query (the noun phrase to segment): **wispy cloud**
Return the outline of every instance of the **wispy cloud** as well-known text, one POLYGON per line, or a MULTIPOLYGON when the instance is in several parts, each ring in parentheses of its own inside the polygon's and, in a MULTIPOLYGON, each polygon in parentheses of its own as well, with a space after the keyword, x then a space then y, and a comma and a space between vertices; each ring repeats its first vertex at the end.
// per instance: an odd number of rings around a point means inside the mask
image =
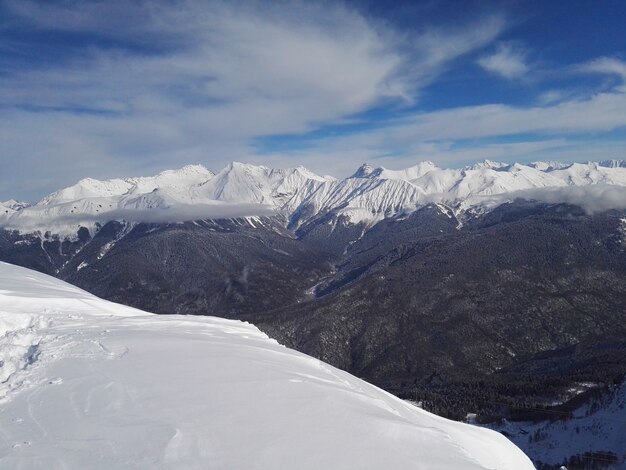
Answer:
POLYGON ((506 16, 495 14, 454 22, 454 26, 430 23, 407 30, 371 17, 348 5, 335 2, 285 2, 162 0, 138 2, 115 0, 104 2, 1 0, 6 15, 0 26, 0 36, 12 47, 0 60, 0 159, 2 173, 12 178, 0 178, 0 192, 6 196, 33 199, 85 176, 104 178, 134 174, 151 174, 188 163, 203 163, 216 170, 233 160, 284 166, 303 164, 318 172, 345 176, 366 159, 396 167, 429 158, 445 165, 463 164, 472 159, 540 159, 544 155, 569 159, 616 158, 626 154, 624 139, 594 143, 594 135, 619 132, 626 127, 625 63, 615 58, 602 57, 579 66, 560 69, 554 63, 547 79, 553 93, 541 88, 525 102, 480 101, 471 105, 443 108, 433 105, 432 89, 449 79, 456 65, 478 63, 494 77, 527 81, 531 90, 540 66, 529 59, 530 49, 518 42, 498 42, 508 25, 506 16), (591 81, 593 74, 615 78, 608 87, 572 93, 554 77, 573 72, 591 81), (258 150, 258 139, 291 135, 304 143, 290 151, 258 150), (24 52, 23 37, 13 42, 12 31, 27 30, 38 38, 62 37, 63 46, 38 42, 24 52), (326 128, 338 129, 310 142, 306 136, 326 128), (362 113, 383 110, 373 123, 362 113), (430 99, 429 111, 420 108, 430 99), (20 59, 7 62, 10 53, 20 59))
POLYGON ((568 93, 563 90, 548 90, 541 93, 537 100, 539 104, 546 105, 550 105, 558 102, 563 100, 568 97, 568 93))
POLYGON ((433 140, 408 139, 400 143, 380 132, 374 133, 366 133, 319 141, 311 148, 291 152, 265 154, 251 159, 255 163, 279 167, 291 166, 296 160, 318 173, 331 173, 335 176, 347 176, 353 173, 359 164, 366 162, 392 169, 402 169, 427 160, 432 161, 443 167, 459 167, 486 159, 505 162, 528 162, 542 160, 552 160, 566 162, 596 161, 626 158, 626 144, 620 139, 599 141, 590 136, 586 139, 561 137, 540 139, 535 137, 531 141, 527 136, 521 135, 509 142, 499 142, 492 139, 433 140), (391 144, 397 145, 395 152, 390 152, 391 144))
POLYGON ((502 16, 490 16, 455 28, 430 27, 414 33, 400 32, 339 3, 287 2, 283 3, 162 1, 148 2, 75 2, 51 3, 26 0, 5 0, 4 7, 13 15, 4 25, 4 32, 23 27, 49 34, 79 35, 67 54, 54 61, 44 60, 0 75, 0 132, 2 157, 18 182, 22 191, 47 191, 90 173, 100 177, 120 176, 126 173, 147 173, 185 163, 201 161, 216 169, 234 159, 249 160, 254 153, 251 141, 261 136, 304 133, 387 102, 412 103, 422 88, 430 84, 458 58, 491 43, 506 26, 502 16))
POLYGON ((533 132, 542 134, 561 133, 565 134, 614 130, 626 125, 626 94, 616 93, 602 93, 585 100, 570 100, 547 106, 518 107, 498 104, 463 107, 429 113, 418 114, 408 120, 404 125, 398 126, 393 131, 398 139, 471 139, 487 137, 515 135, 533 132))
POLYGON ((600 93, 584 98, 562 95, 559 101, 543 105, 516 106, 497 104, 457 107, 431 112, 415 112, 375 129, 316 142, 315 146, 330 146, 336 151, 365 149, 364 155, 384 158, 388 155, 418 159, 438 157, 437 160, 452 164, 456 161, 462 162, 469 156, 510 159, 524 157, 541 158, 542 151, 555 148, 554 143, 559 142, 559 147, 568 149, 571 153, 563 153, 579 159, 620 158, 626 153, 625 141, 617 135, 614 140, 598 140, 595 136, 599 133, 615 132, 626 127, 626 94, 616 91, 600 93), (525 152, 509 152, 514 147, 525 152))
POLYGON ((522 47, 513 43, 500 43, 497 48, 492 54, 484 55, 478 59, 477 63, 487 71, 499 75, 504 78, 508 79, 512 79, 524 77, 528 73, 530 68, 527 62, 527 51, 522 47))
POLYGON ((598 74, 611 75, 618 77, 619 81, 617 84, 617 88, 623 92, 626 92, 626 62, 615 58, 605 57, 600 57, 579 66, 576 69, 581 72, 598 74))
POLYGON ((469 23, 460 28, 453 29, 449 28, 433 28, 413 38, 408 44, 411 49, 404 67, 405 74, 421 87, 430 84, 458 58, 481 49, 493 42, 506 28, 505 18, 501 15, 492 15, 469 23))

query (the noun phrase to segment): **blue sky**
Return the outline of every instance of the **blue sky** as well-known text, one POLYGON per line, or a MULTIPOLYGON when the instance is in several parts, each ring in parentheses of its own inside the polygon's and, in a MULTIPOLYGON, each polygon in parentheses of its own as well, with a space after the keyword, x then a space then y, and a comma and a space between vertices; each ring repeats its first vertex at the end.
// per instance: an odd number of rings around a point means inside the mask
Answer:
POLYGON ((362 162, 399 169, 427 159, 443 166, 460 166, 485 158, 510 162, 543 160, 584 161, 626 157, 626 1, 497 1, 297 2, 158 0, 148 1, 64 1, 0 0, 0 201, 11 197, 32 200, 86 176, 101 178, 149 174, 190 163, 202 163, 216 171, 234 159, 280 167, 303 165, 319 173, 347 176, 362 162))

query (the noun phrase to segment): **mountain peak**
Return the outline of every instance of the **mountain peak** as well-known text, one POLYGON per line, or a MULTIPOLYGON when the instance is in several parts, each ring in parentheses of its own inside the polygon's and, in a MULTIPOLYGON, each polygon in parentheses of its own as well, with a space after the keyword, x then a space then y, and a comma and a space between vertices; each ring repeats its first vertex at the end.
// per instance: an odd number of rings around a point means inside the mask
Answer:
POLYGON ((381 166, 375 168, 367 164, 363 164, 350 178, 374 178, 394 180, 401 180, 410 181, 415 180, 423 176, 430 171, 441 169, 431 161, 423 161, 413 166, 399 170, 391 170, 381 166))
POLYGON ((0 202, 0 206, 1 205, 7 208, 14 209, 12 210, 18 211, 22 209, 30 206, 31 204, 26 202, 18 201, 14 199, 10 199, 10 200, 2 202, 0 202))
POLYGON ((538 170, 547 172, 558 169, 562 169, 570 166, 570 164, 557 161, 536 161, 527 165, 538 170))
POLYGON ((160 172, 157 176, 165 175, 169 174, 182 175, 203 175, 212 176, 215 174, 203 165, 201 164, 188 164, 178 169, 172 170, 167 170, 160 172))
POLYGON ((258 170, 264 171, 271 170, 267 167, 262 165, 256 165, 249 163, 240 162, 236 161, 232 161, 230 164, 225 167, 222 171, 226 170, 227 171, 236 171, 240 170, 247 171, 260 171, 258 170))
POLYGON ((493 169, 498 169, 503 168, 509 165, 505 163, 493 161, 488 159, 486 159, 481 162, 478 162, 472 165, 467 166, 463 169, 468 170, 493 169))
POLYGON ((305 167, 300 165, 300 166, 294 168, 292 171, 301 175, 306 178, 321 181, 332 181, 337 179, 326 175, 322 176, 318 175, 305 167))
POLYGON ((363 163, 351 177, 352 178, 366 178, 370 176, 375 170, 375 168, 370 165, 366 163, 363 163))

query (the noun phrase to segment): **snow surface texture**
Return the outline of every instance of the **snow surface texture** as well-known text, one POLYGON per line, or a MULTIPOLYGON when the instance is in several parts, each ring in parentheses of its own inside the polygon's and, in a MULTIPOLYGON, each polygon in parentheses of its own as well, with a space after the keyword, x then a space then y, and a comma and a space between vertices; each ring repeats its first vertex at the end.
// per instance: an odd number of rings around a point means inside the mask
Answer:
POLYGON ((530 460, 501 434, 482 428, 446 420, 419 409, 363 381, 308 356, 281 346, 250 324, 216 318, 154 315, 99 299, 71 285, 21 267, 0 262, 0 355, 2 359, 0 405, 0 468, 25 469, 89 468, 142 469, 390 469, 533 469, 530 460))
POLYGON ((55 192, 30 206, 12 200, 0 204, 0 226, 28 233, 46 232, 63 237, 74 237, 80 225, 94 231, 98 224, 113 220, 152 222, 175 222, 194 219, 227 218, 265 215, 277 212, 286 216, 296 227, 307 222, 306 213, 310 218, 332 210, 354 222, 374 223, 384 218, 405 214, 429 203, 442 203, 460 213, 478 205, 486 209, 518 197, 532 198, 544 202, 571 202, 586 201, 586 210, 626 209, 626 163, 622 161, 565 165, 557 162, 536 162, 528 165, 499 163, 486 161, 461 169, 441 169, 430 161, 402 170, 392 170, 363 165, 351 177, 339 180, 326 176, 319 176, 301 167, 283 170, 234 162, 215 174, 200 165, 190 165, 177 170, 166 171, 154 176, 101 181, 89 178, 81 180, 75 185, 55 192), (584 192, 572 190, 595 185, 600 190, 584 192))

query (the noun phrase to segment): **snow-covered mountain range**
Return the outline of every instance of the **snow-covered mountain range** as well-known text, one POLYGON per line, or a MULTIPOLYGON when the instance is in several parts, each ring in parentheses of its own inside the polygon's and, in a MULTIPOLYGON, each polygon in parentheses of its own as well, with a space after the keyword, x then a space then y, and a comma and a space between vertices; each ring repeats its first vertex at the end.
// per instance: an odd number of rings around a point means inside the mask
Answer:
POLYGON ((5 468, 54 469, 68 468, 303 469, 364 469, 399 468, 532 470, 532 462, 500 433, 443 419, 415 407, 347 373, 276 343, 250 324, 211 317, 159 316, 105 301, 52 277, 0 262, 0 467, 5 468))
POLYGON ((364 222, 371 224, 388 217, 406 214, 428 203, 442 203, 459 213, 476 206, 491 206, 524 191, 596 185, 626 186, 626 163, 622 161, 564 164, 556 162, 536 162, 528 165, 499 163, 487 161, 460 169, 441 169, 431 162, 423 162, 401 171, 363 165, 352 176, 342 179, 317 175, 304 168, 276 169, 234 162, 215 174, 201 165, 189 165, 177 170, 164 171, 156 176, 106 180, 84 179, 73 185, 50 194, 34 205, 23 204, 12 200, 0 204, 0 225, 28 233, 38 231, 69 237, 75 236, 79 225, 92 230, 100 223, 113 220, 177 222, 184 220, 252 216, 278 213, 284 216, 293 229, 323 214, 333 213, 355 223, 364 222))

